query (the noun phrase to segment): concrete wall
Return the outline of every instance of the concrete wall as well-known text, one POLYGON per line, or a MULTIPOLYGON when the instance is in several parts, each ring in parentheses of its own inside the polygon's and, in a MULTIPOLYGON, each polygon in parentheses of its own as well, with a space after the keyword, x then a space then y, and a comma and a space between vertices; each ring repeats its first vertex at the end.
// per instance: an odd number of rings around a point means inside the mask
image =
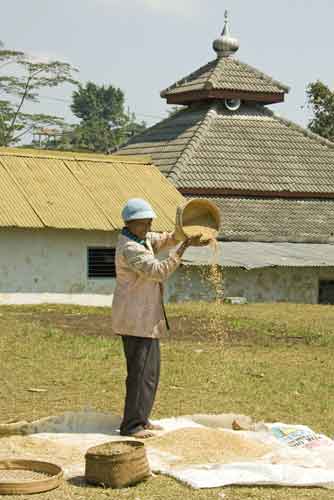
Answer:
POLYGON ((226 296, 245 296, 249 302, 283 302, 306 303, 314 304, 318 303, 319 285, 319 280, 334 280, 334 268, 315 268, 317 267, 297 268, 282 267, 278 268, 266 268, 247 271, 241 269, 233 268, 227 269, 225 273, 226 292, 226 296))
MULTIPOLYGON (((334 267, 310 268, 295 268, 281 267, 279 268, 268 268, 256 269, 248 271, 240 268, 226 268, 224 272, 223 285, 225 297, 231 296, 238 297, 246 297, 249 302, 282 302, 305 303, 318 303, 319 280, 334 280, 334 267)), ((214 285, 207 279, 208 269, 204 267, 200 270, 194 266, 182 266, 170 280, 167 287, 167 296, 169 301, 174 302, 185 300, 214 300, 217 296, 214 285)))
POLYGON ((109 294, 113 292, 115 285, 115 279, 110 278, 88 279, 87 248, 91 246, 108 246, 115 247, 117 239, 117 234, 113 232, 68 230, 54 230, 50 229, 38 230, 0 229, 0 293, 86 293, 109 294))

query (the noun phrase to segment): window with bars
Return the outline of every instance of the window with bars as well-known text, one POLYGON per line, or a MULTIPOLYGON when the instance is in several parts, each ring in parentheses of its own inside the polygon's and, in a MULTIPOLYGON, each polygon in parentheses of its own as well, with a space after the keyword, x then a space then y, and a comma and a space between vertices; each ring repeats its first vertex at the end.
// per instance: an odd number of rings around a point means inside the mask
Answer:
POLYGON ((88 249, 88 278, 116 278, 115 257, 115 248, 105 247, 92 247, 88 249))
POLYGON ((334 304, 334 281, 332 280, 323 280, 319 281, 319 304, 334 304))

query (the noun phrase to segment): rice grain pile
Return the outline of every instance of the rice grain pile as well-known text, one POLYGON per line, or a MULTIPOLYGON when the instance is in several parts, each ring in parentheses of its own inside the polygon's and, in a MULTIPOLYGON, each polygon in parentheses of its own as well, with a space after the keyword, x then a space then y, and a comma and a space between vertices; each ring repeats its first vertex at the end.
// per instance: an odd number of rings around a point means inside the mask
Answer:
POLYGON ((121 442, 114 443, 110 442, 112 443, 106 443, 102 445, 99 446, 98 451, 93 452, 95 455, 99 455, 108 456, 119 455, 130 452, 134 450, 134 447, 129 444, 125 443, 119 443, 121 442))
POLYGON ((174 465, 178 467, 193 464, 217 463, 224 464, 232 463, 238 461, 246 461, 259 458, 272 450, 272 448, 258 442, 244 438, 237 433, 214 429, 196 428, 185 428, 172 431, 162 436, 150 439, 147 445, 150 448, 169 453, 178 457, 174 465))
POLYGON ((17 469, 10 469, 6 470, 0 470, 0 483, 23 482, 27 482, 43 480, 51 476, 51 475, 43 472, 39 472, 31 470, 17 469))
POLYGON ((209 241, 214 240, 216 239, 218 235, 218 231, 217 230, 210 227, 208 227, 200 225, 183 225, 183 230, 187 237, 194 237, 201 236, 201 241, 209 241))

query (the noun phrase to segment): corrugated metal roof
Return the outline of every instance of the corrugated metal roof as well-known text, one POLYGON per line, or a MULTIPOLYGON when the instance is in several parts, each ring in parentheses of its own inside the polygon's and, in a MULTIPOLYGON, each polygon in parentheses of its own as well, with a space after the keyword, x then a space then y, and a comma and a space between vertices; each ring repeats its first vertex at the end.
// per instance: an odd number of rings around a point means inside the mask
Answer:
POLYGON ((159 170, 150 164, 147 158, 109 156, 27 150, 0 148, 0 227, 49 227, 62 229, 109 230, 120 229, 123 225, 120 214, 122 206, 130 197, 141 197, 150 201, 158 216, 153 225, 153 229, 158 231, 171 230, 174 226, 176 207, 185 200, 172 184, 163 177, 159 170))
POLYGON ((208 247, 194 248, 188 248, 184 255, 183 260, 184 265, 199 265, 217 263, 225 267, 238 267, 249 269, 272 267, 311 267, 334 266, 334 244, 290 243, 232 242, 219 242, 217 255, 214 256, 212 249, 208 247))
POLYGON ((43 227, 42 223, 37 215, 29 204, 12 178, 0 163, 0 189, 1 193, 0 200, 0 226, 39 227, 43 227))

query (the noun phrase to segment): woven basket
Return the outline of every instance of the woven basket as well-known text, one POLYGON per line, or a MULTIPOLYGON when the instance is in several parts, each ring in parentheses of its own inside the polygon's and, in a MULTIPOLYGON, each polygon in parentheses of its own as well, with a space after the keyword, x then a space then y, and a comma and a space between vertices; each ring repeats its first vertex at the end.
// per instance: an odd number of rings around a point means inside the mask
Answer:
POLYGON ((186 226, 200 226, 212 229, 216 231, 218 236, 221 223, 221 217, 219 208, 209 200, 200 198, 195 198, 187 201, 182 205, 177 208, 175 227, 175 235, 177 239, 182 240, 186 239, 189 236, 186 231, 186 226))
POLYGON ((124 441, 115 441, 103 444, 89 449, 85 455, 86 463, 85 475, 87 482, 105 487, 120 488, 129 486, 137 483, 150 477, 151 473, 146 454, 145 448, 143 443, 139 441, 122 440, 124 441), (124 452, 116 452, 123 445, 127 445, 128 450, 124 452))
POLYGON ((16 459, 0 460, 0 495, 16 495, 38 493, 45 492, 57 488, 60 484, 63 477, 63 473, 61 468, 54 464, 46 462, 29 460, 16 459))

